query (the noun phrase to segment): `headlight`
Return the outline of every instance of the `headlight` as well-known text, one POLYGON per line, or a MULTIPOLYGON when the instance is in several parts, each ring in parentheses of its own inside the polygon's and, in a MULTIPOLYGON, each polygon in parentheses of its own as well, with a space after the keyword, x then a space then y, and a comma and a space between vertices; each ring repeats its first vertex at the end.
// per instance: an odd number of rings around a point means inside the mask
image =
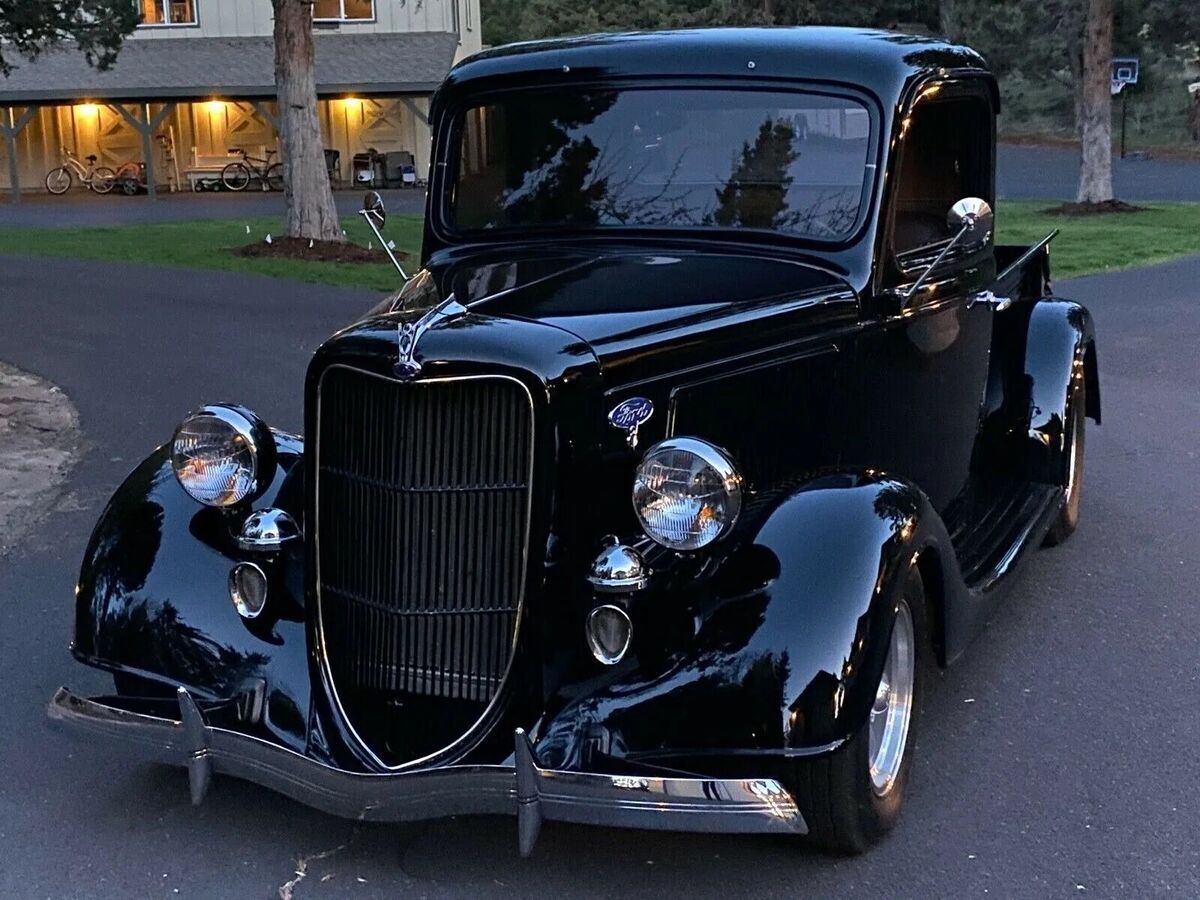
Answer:
POLYGON ((172 465, 179 483, 188 494, 201 503, 216 507, 230 507, 258 493, 263 481, 272 477, 275 457, 274 440, 268 428, 253 414, 239 408, 216 405, 205 407, 185 418, 176 430, 172 444, 172 465))
POLYGON ((646 534, 656 542, 674 550, 688 551, 702 548, 726 534, 733 525, 740 511, 742 502, 742 481, 727 454, 710 444, 694 438, 674 438, 658 443, 649 449, 638 467, 634 483, 633 500, 635 511, 646 534))

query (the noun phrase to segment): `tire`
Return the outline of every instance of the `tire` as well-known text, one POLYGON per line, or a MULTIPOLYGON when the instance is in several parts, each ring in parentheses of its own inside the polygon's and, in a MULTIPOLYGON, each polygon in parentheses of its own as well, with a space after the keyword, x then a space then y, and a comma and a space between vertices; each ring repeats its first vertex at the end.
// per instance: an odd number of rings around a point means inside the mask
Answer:
POLYGON ((277 163, 270 166, 266 171, 266 185, 270 191, 282 191, 284 186, 283 169, 282 164, 277 163))
POLYGON ((1084 382, 1080 381, 1072 392, 1069 404, 1069 421, 1067 427, 1067 442, 1064 448, 1066 459, 1064 478, 1064 495, 1058 515, 1048 532, 1044 541, 1045 546, 1056 546, 1065 542, 1075 531, 1079 523, 1084 477, 1084 457, 1086 430, 1086 390, 1084 382))
POLYGON ((914 739, 934 659, 927 624, 926 598, 920 574, 914 565, 907 574, 894 623, 882 681, 891 675, 893 691, 889 691, 881 713, 874 707, 871 716, 849 741, 828 755, 794 762, 788 788, 799 805, 809 829, 809 838, 821 848, 840 854, 860 854, 882 839, 897 823, 913 765, 914 739), (906 637, 911 665, 910 689, 907 716, 902 713, 905 685, 893 665, 907 652, 901 647, 906 637), (872 773, 873 722, 885 738, 882 743, 892 750, 875 752, 881 768, 872 773))
POLYGON ((251 181, 251 174, 247 166, 239 162, 227 164, 221 172, 221 181, 224 187, 231 191, 244 191, 251 181))
POLYGON ((139 191, 139 186, 136 180, 129 177, 127 177, 121 180, 121 191, 127 196, 135 196, 139 191))
POLYGON ((107 194, 112 190, 116 182, 116 175, 115 171, 107 167, 99 167, 93 170, 92 177, 89 186, 94 193, 101 194, 107 194))
POLYGON ((73 184, 74 179, 73 174, 70 169, 65 166, 61 166, 50 171, 45 178, 45 185, 48 192, 53 195, 60 195, 64 194, 70 190, 73 184))

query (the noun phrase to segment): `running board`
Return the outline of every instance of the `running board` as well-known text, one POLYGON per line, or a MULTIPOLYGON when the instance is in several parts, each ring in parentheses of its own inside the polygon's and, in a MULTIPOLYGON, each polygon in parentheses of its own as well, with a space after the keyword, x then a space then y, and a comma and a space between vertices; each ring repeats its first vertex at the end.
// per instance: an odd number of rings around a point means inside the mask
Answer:
POLYGON ((951 534, 964 582, 973 591, 985 591, 1010 570, 1018 557, 1035 542, 1040 543, 1050 516, 1058 510, 1063 491, 1058 486, 1014 480, 1001 485, 974 504, 970 516, 961 528, 951 534))

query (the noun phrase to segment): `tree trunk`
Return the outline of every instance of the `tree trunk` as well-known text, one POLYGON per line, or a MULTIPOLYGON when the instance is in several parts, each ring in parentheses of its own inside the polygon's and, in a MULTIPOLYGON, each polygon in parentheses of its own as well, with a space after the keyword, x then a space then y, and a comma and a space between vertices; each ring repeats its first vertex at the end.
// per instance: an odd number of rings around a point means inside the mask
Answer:
POLYGON ((286 208, 286 232, 287 236, 328 241, 343 241, 343 237, 328 177, 317 110, 317 104, 311 0, 272 0, 274 11, 275 76, 277 89, 278 115, 286 208))
POLYGON ((1112 200, 1112 125, 1111 72, 1113 53, 1114 10, 1115 0, 1089 0, 1083 46, 1082 85, 1080 115, 1081 167, 1077 201, 1087 203, 1099 203, 1112 200))

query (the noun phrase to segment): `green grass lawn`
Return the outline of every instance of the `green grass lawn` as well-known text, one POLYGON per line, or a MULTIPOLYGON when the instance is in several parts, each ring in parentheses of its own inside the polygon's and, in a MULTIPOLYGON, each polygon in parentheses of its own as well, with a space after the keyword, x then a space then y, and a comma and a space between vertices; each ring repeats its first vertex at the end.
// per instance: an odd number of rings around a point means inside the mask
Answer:
MULTIPOLYGON (((282 230, 282 221, 273 217, 98 227, 78 227, 55 229, 0 228, 0 254, 31 256, 51 256, 166 265, 250 273, 321 283, 393 291, 399 284, 398 276, 390 263, 324 263, 285 259, 247 258, 230 251, 255 240, 263 240, 268 232, 278 236, 282 230)), ((416 267, 422 235, 422 217, 396 215, 389 217, 384 233, 409 258, 400 260, 409 272, 416 267)), ((360 216, 344 216, 341 221, 349 240, 364 246, 370 241, 379 245, 360 216)))
MULTIPOLYGON (((397 276, 389 264, 316 263, 285 259, 261 259, 238 256, 230 250, 281 230, 281 222, 272 217, 137 225, 52 229, 0 229, 0 254, 65 257, 168 265, 249 273, 389 291, 398 286, 397 276)), ((997 240, 1003 243, 1033 243, 1057 227, 1062 231, 1052 244, 1052 272, 1057 279, 1147 264, 1189 254, 1200 254, 1200 204, 1147 204, 1142 212, 1079 217, 1050 216, 1043 212, 1052 201, 1001 201, 997 205, 997 240)), ((421 241, 421 217, 391 216, 385 233, 408 258, 407 269, 414 269, 421 241)), ((364 245, 373 238, 359 216, 342 218, 349 240, 364 245)))
POLYGON ((1093 216, 1057 216, 1045 214, 1044 210, 1059 203, 1050 201, 1011 201, 999 200, 996 211, 997 242, 1009 244, 1031 244, 1057 228, 1062 230, 1051 244, 1051 272, 1055 279, 1144 265, 1190 254, 1200 254, 1200 203, 1143 203, 1144 211, 1093 216))

